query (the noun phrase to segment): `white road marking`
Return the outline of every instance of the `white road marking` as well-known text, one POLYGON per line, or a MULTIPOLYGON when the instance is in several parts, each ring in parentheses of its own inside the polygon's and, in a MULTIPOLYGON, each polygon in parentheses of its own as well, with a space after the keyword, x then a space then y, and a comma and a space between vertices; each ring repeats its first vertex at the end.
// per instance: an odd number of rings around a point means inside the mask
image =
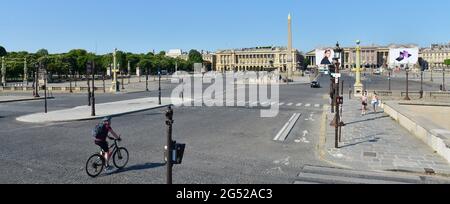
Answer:
POLYGON ((302 103, 299 103, 295 106, 299 107, 303 105, 302 103))
POLYGON ((319 108, 320 106, 320 104, 315 104, 315 106, 313 107, 319 108))
POLYGON ((285 141, 289 134, 293 128, 294 126, 297 122, 301 115, 301 113, 294 113, 293 115, 288 121, 282 128, 274 138, 273 140, 276 141, 285 141))
POLYGON ((287 106, 292 106, 294 104, 292 103, 288 103, 287 106))
POLYGON ((312 105, 310 104, 306 104, 305 107, 310 107, 312 105))

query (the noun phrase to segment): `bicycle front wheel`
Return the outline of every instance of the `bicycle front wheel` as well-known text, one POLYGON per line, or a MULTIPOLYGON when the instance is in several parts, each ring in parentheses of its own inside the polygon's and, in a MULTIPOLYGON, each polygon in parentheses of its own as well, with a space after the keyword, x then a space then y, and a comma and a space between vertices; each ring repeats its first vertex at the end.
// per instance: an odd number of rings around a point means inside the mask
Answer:
POLYGON ((113 162, 115 167, 119 169, 120 169, 124 168, 127 164, 129 160, 129 154, 127 149, 122 147, 120 148, 118 148, 117 151, 114 152, 113 157, 113 162))
POLYGON ((95 154, 91 156, 86 163, 86 172, 89 176, 93 178, 99 176, 102 171, 105 165, 105 161, 103 157, 99 154, 95 154))

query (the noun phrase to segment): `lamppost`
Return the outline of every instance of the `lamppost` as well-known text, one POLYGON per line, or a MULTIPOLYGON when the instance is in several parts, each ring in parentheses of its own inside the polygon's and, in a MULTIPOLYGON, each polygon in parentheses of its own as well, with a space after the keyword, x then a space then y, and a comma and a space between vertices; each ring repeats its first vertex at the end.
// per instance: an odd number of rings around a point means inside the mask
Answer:
POLYGON ((339 129, 341 125, 340 116, 340 112, 341 98, 339 94, 339 88, 340 84, 339 81, 340 75, 339 68, 340 70, 340 65, 339 61, 341 57, 342 50, 339 46, 338 42, 335 49, 334 50, 334 57, 333 59, 335 63, 335 77, 334 75, 335 81, 335 93, 334 102, 336 107, 335 116, 335 148, 339 148, 339 137, 340 139, 339 133, 339 129))
POLYGON ((47 79, 48 75, 46 67, 45 69, 44 84, 44 97, 45 95, 44 99, 45 113, 49 112, 48 111, 47 106, 47 79))
POLYGON ((130 84, 131 72, 131 68, 130 61, 128 61, 128 68, 127 73, 128 83, 126 84, 130 84))
POLYGON ((361 50, 360 45, 361 42, 358 39, 356 42, 357 43, 356 50, 356 71, 355 78, 356 76, 356 81, 354 85, 355 97, 359 97, 363 95, 362 94, 364 87, 362 83, 361 82, 361 71, 360 58, 360 54, 361 50))
POLYGON ((72 88, 72 79, 73 73, 71 68, 69 68, 69 85, 70 91, 68 92, 73 93, 72 88))
POLYGON ((149 68, 147 66, 146 71, 146 91, 148 92, 149 91, 148 86, 148 80, 149 74, 148 76, 149 72, 149 68))
POLYGON ((3 55, 1 58, 2 67, 1 68, 1 74, 2 86, 5 87, 6 85, 6 71, 5 62, 5 58, 3 55))
POLYGON ((92 97, 91 116, 95 116, 96 115, 95 110, 95 61, 92 61, 92 97))
POLYGON ((76 77, 77 72, 75 70, 73 73, 74 82, 74 86, 77 87, 77 75, 76 77))
POLYGON ((388 76, 388 90, 391 91, 391 71, 389 71, 388 76))
POLYGON ((40 63, 36 63, 35 66, 35 96, 33 96, 38 98, 40 97, 39 94, 39 75, 40 63))
POLYGON ((120 69, 120 62, 118 65, 120 71, 121 79, 121 86, 122 88, 120 89, 124 90, 125 89, 124 86, 124 75, 123 70, 120 69))
POLYGON ((431 74, 431 78, 430 81, 433 82, 434 81, 433 78, 433 71, 434 67, 430 69, 431 74))
POLYGON ((408 63, 406 69, 405 67, 406 73, 406 98, 405 96, 404 100, 409 100, 407 101, 411 100, 409 96, 409 67, 408 63))
POLYGON ((106 93, 105 80, 105 72, 102 73, 103 89, 103 92, 106 93))
POLYGON ((28 85, 28 71, 27 62, 27 58, 24 58, 24 85, 26 82, 27 87, 28 85))
POLYGON ((118 48, 116 48, 113 53, 113 71, 112 69, 113 74, 111 92, 116 93, 120 91, 119 88, 118 84, 117 75, 118 70, 116 57, 117 49, 118 48))
POLYGON ((423 81, 424 71, 421 71, 421 84, 420 95, 420 99, 424 98, 423 97, 424 90, 423 89, 423 81))
POLYGON ((88 94, 88 106, 91 106, 91 94, 89 74, 92 69, 91 65, 88 61, 86 68, 86 78, 87 82, 88 94))
POLYGON ((158 72, 159 82, 159 89, 158 87, 159 94, 158 99, 159 97, 159 105, 163 104, 161 102, 161 70, 162 69, 158 68, 158 72))
POLYGON ((446 91, 445 76, 445 67, 443 67, 443 78, 442 87, 442 91, 446 91))

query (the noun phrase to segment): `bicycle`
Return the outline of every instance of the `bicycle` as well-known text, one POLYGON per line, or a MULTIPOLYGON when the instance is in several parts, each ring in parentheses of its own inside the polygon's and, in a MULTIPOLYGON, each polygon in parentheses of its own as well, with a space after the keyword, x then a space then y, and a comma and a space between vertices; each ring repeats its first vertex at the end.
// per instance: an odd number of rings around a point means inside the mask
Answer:
MULTIPOLYGON (((89 158, 86 163, 86 172, 90 177, 94 178, 100 175, 106 165, 106 162, 104 157, 105 153, 102 149, 100 153, 96 153, 89 157, 89 158), (90 171, 93 170, 93 172, 90 171)), ((114 142, 110 147, 110 149, 113 149, 112 154, 113 162, 114 166, 118 169, 122 169, 128 164, 129 158, 129 153, 127 149, 123 147, 119 146, 118 142, 119 140, 109 137, 108 136, 109 139, 114 140, 114 142)))

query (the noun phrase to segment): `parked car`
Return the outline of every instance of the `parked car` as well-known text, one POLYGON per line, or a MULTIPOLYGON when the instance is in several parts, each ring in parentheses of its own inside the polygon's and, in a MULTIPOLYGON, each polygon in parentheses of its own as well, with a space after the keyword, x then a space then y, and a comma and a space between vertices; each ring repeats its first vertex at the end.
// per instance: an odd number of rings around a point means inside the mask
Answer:
POLYGON ((312 82, 311 83, 311 88, 321 88, 321 86, 319 82, 318 81, 314 81, 312 82))

